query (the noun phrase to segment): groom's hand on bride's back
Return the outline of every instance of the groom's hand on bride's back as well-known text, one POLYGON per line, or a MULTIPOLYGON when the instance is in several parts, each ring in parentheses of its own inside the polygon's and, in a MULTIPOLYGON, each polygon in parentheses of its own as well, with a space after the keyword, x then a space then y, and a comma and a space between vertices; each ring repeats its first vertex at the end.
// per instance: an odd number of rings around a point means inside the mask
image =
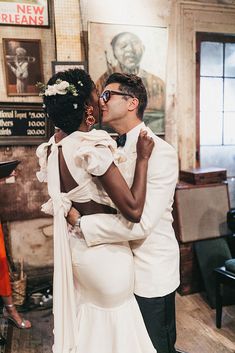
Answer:
POLYGON ((74 227, 77 221, 81 216, 81 214, 73 207, 72 206, 66 218, 68 223, 74 227))

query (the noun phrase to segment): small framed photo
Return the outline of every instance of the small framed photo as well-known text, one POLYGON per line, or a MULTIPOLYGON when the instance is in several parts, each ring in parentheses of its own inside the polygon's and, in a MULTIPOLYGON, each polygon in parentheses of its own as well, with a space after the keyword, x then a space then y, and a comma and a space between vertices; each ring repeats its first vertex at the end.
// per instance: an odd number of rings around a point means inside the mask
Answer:
POLYGON ((34 96, 38 95, 38 91, 35 85, 38 81, 43 82, 42 60, 41 49, 41 41, 36 39, 15 39, 3 38, 3 50, 5 70, 6 80, 6 90, 8 96, 34 96))
POLYGON ((3 0, 0 0, 0 25, 20 26, 39 27, 49 27, 49 0, 11 0, 7 1, 3 0))
POLYGON ((74 62, 56 61, 52 61, 52 74, 56 74, 56 73, 70 69, 74 69, 77 68, 82 69, 86 71, 87 71, 87 63, 82 61, 74 62))

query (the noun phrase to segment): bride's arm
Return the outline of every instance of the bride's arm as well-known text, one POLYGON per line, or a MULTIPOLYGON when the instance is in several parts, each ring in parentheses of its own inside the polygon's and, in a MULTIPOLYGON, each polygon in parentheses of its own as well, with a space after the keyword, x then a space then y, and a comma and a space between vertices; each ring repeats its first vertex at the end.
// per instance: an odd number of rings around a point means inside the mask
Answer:
POLYGON ((153 139, 148 136, 146 131, 142 131, 139 136, 137 144, 137 157, 134 178, 133 183, 130 190, 125 180, 118 169, 113 162, 108 169, 105 174, 99 177, 103 187, 116 206, 126 219, 132 222, 137 223, 139 222, 143 211, 145 200, 146 193, 147 175, 148 161, 151 155, 154 145, 153 139))

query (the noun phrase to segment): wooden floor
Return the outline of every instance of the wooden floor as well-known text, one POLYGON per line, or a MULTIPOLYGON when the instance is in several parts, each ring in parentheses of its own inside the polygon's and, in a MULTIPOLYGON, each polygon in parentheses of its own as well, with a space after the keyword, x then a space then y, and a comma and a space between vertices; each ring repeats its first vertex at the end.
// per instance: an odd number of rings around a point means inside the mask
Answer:
MULTIPOLYGON (((209 307, 200 294, 196 294, 187 296, 180 296, 178 293, 176 297, 177 317, 177 347, 189 353, 235 353, 235 306, 223 307, 222 329, 217 329, 215 325, 215 311, 209 307)), ((7 334, 8 343, 6 349, 1 353, 51 353, 51 348, 53 340, 52 329, 53 324, 52 319, 51 310, 45 310, 43 311, 35 311, 29 312, 25 315, 28 319, 32 320, 33 328, 29 330, 20 330, 12 327, 8 328, 8 336, 7 334)), ((98 351, 96 353, 103 353, 98 351)))
POLYGON ((8 325, 7 336, 7 342, 6 346, 2 347, 2 352, 0 349, 0 353, 52 353, 53 335, 52 331, 53 329, 53 325, 52 314, 50 308, 45 310, 35 311, 30 311, 26 313, 21 313, 25 318, 30 320, 32 324, 32 329, 18 329, 12 325, 8 325))
POLYGON ((177 294, 176 298, 177 318, 177 347, 189 353, 235 353, 235 305, 223 307, 222 325, 221 329, 217 329, 215 323, 215 309, 212 310, 199 293, 186 296, 181 296, 177 294))

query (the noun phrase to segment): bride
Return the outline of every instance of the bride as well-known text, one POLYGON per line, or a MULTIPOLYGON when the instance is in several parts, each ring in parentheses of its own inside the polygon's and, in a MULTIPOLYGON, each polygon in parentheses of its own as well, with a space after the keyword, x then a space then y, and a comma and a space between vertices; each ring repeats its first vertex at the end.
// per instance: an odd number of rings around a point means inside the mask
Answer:
POLYGON ((141 131, 137 144, 137 159, 133 186, 129 189, 117 166, 125 160, 125 156, 117 150, 116 142, 104 131, 91 129, 92 125, 97 122, 99 114, 99 100, 95 86, 89 75, 83 70, 75 69, 57 73, 49 80, 47 85, 39 84, 48 116, 60 130, 47 142, 38 146, 37 153, 41 169, 37 174, 39 181, 48 183, 49 201, 42 206, 42 211, 54 215, 54 276, 53 299, 54 327, 54 353, 156 353, 147 332, 133 292, 134 281, 133 258, 128 242, 124 242, 87 247, 85 240, 76 230, 76 226, 71 230, 66 221, 66 216, 72 206, 78 209, 82 215, 101 213, 121 214, 131 222, 139 222, 144 206, 146 190, 146 179, 148 163, 154 144, 153 140, 147 136, 147 131, 141 131))

